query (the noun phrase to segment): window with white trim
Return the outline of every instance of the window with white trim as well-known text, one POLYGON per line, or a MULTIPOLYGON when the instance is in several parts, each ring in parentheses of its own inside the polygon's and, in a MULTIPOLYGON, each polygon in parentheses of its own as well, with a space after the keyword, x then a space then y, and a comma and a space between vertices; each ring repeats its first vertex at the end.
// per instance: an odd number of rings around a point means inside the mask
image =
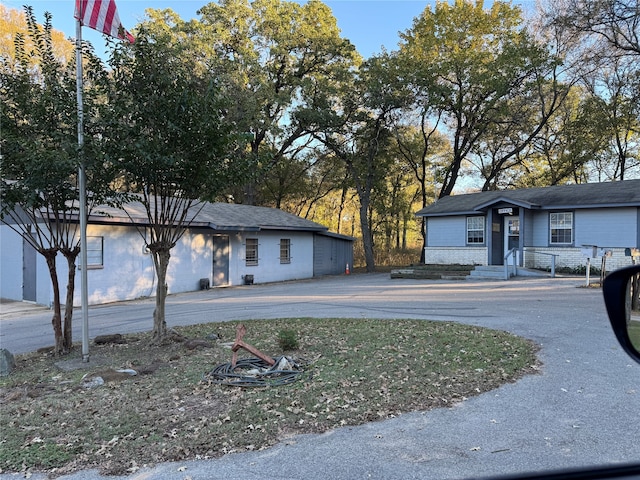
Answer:
POLYGON ((287 264, 291 263, 290 247, 291 243, 290 244, 290 239, 280 239, 280 264, 287 264))
POLYGON ((550 244, 555 245, 569 245, 573 243, 573 212, 557 212, 555 213, 550 213, 549 221, 550 229, 550 244))
POLYGON ((247 238, 245 244, 245 258, 246 266, 258 266, 258 239, 254 238, 247 238))
POLYGON ((467 217, 466 233, 467 235, 467 244, 477 245, 484 244, 485 240, 484 238, 485 232, 485 216, 475 216, 473 217, 467 217))

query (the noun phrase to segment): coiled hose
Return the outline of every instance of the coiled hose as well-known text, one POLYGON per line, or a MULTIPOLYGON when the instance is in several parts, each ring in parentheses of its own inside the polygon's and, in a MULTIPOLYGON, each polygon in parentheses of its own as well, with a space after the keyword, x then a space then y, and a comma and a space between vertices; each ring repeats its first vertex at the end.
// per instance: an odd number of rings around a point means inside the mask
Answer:
POLYGON ((204 375, 205 379, 217 384, 246 387, 278 386, 292 383, 299 379, 304 372, 301 366, 289 357, 281 356, 276 358, 274 357, 275 364, 271 366, 263 360, 258 358, 244 358, 237 361, 235 368, 230 363, 222 364, 216 367, 210 372, 204 375))

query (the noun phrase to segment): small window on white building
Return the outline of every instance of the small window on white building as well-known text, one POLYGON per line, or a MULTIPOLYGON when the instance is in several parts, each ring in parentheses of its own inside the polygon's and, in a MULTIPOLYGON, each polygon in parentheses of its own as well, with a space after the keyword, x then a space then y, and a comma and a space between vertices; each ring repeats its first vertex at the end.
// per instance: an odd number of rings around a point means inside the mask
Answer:
POLYGON ((103 254, 104 240, 102 236, 87 236, 86 240, 87 244, 87 262, 88 268, 99 268, 103 267, 103 262, 104 258, 103 254))
POLYGON ((258 239, 252 238, 247 238, 245 245, 246 252, 245 253, 245 261, 247 266, 258 266, 258 239))
POLYGON ((550 244, 555 245, 569 245, 573 243, 573 212, 558 212, 550 214, 550 244))
POLYGON ((467 217, 467 225, 466 229, 467 233, 467 244, 475 245, 484 244, 485 240, 484 236, 485 234, 485 216, 475 216, 473 217, 467 217))
POLYGON ((290 246, 290 239, 280 239, 280 263, 283 264, 287 264, 291 263, 290 246))

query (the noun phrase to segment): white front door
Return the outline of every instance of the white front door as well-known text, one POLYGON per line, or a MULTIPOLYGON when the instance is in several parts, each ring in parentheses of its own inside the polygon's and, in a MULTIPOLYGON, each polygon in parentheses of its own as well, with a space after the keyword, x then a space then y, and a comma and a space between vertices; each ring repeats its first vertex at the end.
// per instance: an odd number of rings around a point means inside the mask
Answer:
MULTIPOLYGON (((512 216, 506 216, 504 219, 504 255, 506 256, 510 250, 519 247, 520 221, 518 217, 512 216)), ((515 256, 510 256, 507 263, 512 266, 515 259, 517 265, 519 262, 519 251, 517 251, 515 256)))

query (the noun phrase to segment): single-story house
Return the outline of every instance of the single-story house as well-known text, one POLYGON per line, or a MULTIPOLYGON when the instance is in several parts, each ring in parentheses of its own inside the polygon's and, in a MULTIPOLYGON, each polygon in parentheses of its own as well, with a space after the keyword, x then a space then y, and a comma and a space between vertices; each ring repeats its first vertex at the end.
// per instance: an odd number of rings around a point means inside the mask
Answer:
POLYGON ((607 271, 633 263, 632 255, 640 245, 640 179, 614 182, 567 185, 537 188, 482 192, 444 197, 417 212, 416 216, 425 218, 426 230, 425 264, 502 265, 514 258, 519 266, 531 268, 549 268, 553 257, 558 267, 575 268, 586 265, 586 259, 607 255, 606 264, 607 271))
MULTIPOLYGON (((353 264, 353 238, 329 232, 324 226, 278 209, 225 203, 206 203, 192 220, 190 227, 171 252, 167 281, 169 293, 189 292, 204 288, 304 279, 327 274, 343 274, 347 264, 353 264)), ((88 292, 89 304, 100 304, 156 295, 156 279, 153 260, 145 246, 148 239, 147 217, 139 203, 126 206, 131 218, 121 210, 105 207, 90 215, 87 228, 88 292)), ((11 228, 0 224, 0 297, 8 299, 29 301, 50 306, 53 298, 49 275, 44 259, 11 228)), ((57 267, 63 297, 68 272, 66 260, 58 254, 57 267)), ((74 303, 80 305, 80 274, 78 270, 74 303)))

